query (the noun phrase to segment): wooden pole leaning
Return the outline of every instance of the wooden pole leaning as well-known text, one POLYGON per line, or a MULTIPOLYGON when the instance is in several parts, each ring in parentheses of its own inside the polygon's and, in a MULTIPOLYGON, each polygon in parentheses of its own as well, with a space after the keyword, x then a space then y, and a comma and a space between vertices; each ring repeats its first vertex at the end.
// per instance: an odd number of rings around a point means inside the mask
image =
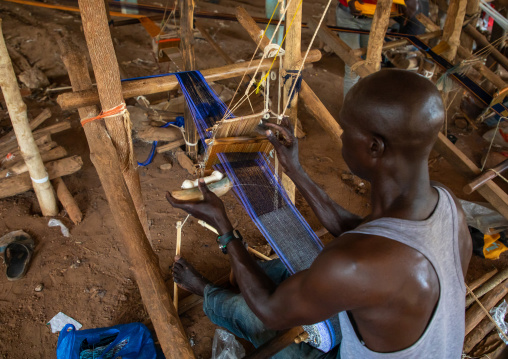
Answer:
POLYGON ((54 192, 40 154, 29 124, 26 106, 22 99, 14 71, 7 50, 1 27, 3 22, 0 18, 0 84, 8 110, 20 150, 23 158, 27 166, 35 193, 44 216, 53 216, 58 214, 58 208, 54 192))
MULTIPOLYGON (((194 10, 195 4, 194 0, 180 0, 180 20, 181 42, 181 47, 184 66, 184 71, 191 71, 195 69, 194 40, 193 28, 194 24, 194 10)), ((186 148, 186 152, 193 161, 197 159, 198 146, 197 148, 198 138, 197 129, 187 104, 185 102, 184 109, 185 127, 186 148)))
MULTIPOLYGON (((341 138, 342 130, 335 119, 326 108, 306 82, 305 80, 302 80, 302 84, 299 96, 308 112, 314 117, 340 147, 342 146, 341 138)), ((266 36, 260 37, 261 30, 256 23, 253 18, 249 15, 245 9, 241 7, 237 7, 236 12, 236 16, 239 22, 256 44, 260 41, 260 49, 264 50, 265 47, 269 45, 269 40, 266 36)))
POLYGON ((443 54, 446 59, 451 62, 456 58, 457 49, 460 45, 460 37, 466 11, 467 0, 451 0, 448 9, 446 19, 443 30, 443 35, 442 39, 450 45, 450 49, 443 54))
MULTIPOLYGON (((283 57, 283 74, 292 78, 292 81, 286 81, 283 90, 283 109, 288 103, 287 115, 293 128, 294 136, 301 138, 305 136, 298 119, 298 97, 293 93, 296 89, 293 89, 295 82, 298 80, 294 71, 298 71, 300 67, 302 58, 301 55, 301 35, 302 13, 302 3, 298 1, 292 1, 288 6, 286 17, 289 21, 286 23, 291 24, 290 28, 286 27, 285 53, 283 57)), ((282 183, 291 201, 295 204, 296 189, 295 185, 287 175, 283 172, 282 177, 282 183)))
MULTIPOLYGON (((124 104, 118 64, 111 37, 104 1, 100 0, 79 0, 79 4, 84 32, 97 84, 98 93, 103 112, 124 104)), ((150 234, 144 202, 142 196, 139 175, 135 166, 131 134, 131 123, 127 112, 105 118, 105 123, 121 162, 123 176, 136 207, 137 212, 147 237, 150 238, 150 234)))
MULTIPOLYGON (((152 321, 158 338, 166 358, 194 358, 186 335, 171 300, 170 294, 161 273, 157 257, 153 251, 137 214, 135 206, 123 176, 122 165, 115 147, 103 121, 93 121, 84 126, 84 130, 90 149, 90 157, 97 171, 113 216, 119 232, 119 236, 123 241, 131 268, 137 283, 143 302, 152 321)), ((70 39, 60 39, 59 44, 63 60, 68 72, 74 91, 86 90, 93 87, 87 69, 86 57, 70 39)), ((96 106, 87 106, 79 109, 80 118, 85 119, 96 116, 98 112, 96 106)))
POLYGON ((469 24, 464 27, 464 31, 474 39, 481 48, 489 47, 490 55, 502 66, 508 70, 508 58, 501 53, 497 48, 490 44, 486 37, 481 34, 475 27, 469 24))
POLYGON ((370 66, 374 71, 379 71, 381 67, 382 53, 384 41, 389 24, 392 4, 392 0, 378 0, 377 2, 368 42, 367 53, 365 64, 365 66, 370 66))

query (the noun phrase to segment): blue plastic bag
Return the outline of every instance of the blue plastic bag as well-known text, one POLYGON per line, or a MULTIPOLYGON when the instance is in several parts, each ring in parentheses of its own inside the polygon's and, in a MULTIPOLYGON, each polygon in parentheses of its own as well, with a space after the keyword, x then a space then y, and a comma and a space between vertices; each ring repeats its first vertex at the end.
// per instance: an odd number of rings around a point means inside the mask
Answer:
POLYGON ((60 331, 57 347, 57 359, 85 359, 89 358, 104 359, 156 359, 157 357, 154 342, 148 329, 142 323, 130 323, 132 324, 119 325, 107 328, 103 328, 83 330, 76 330, 72 324, 67 325, 60 331))

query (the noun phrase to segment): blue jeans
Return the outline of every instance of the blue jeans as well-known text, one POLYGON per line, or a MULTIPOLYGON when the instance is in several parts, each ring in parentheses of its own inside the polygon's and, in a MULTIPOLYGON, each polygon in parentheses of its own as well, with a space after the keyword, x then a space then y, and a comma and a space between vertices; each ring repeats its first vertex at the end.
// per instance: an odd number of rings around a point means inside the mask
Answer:
MULTIPOLYGON (((205 313, 213 323, 228 330, 237 336, 250 341, 256 348, 270 340, 276 336, 279 332, 267 328, 250 309, 241 294, 237 294, 229 290, 210 284, 204 289, 204 298, 203 309, 205 313)), ((323 359, 339 358, 339 346, 335 347, 332 351, 325 353, 305 343, 292 344, 272 357, 278 359, 291 359, 295 358, 310 359, 318 358, 323 359)), ((289 273, 279 259, 266 262, 259 262, 259 264, 266 273, 277 285, 289 277, 289 273)))
MULTIPOLYGON (((362 30, 371 30, 372 18, 356 18, 348 12, 337 6, 336 13, 336 20, 337 26, 353 29, 362 30)), ((339 37, 352 49, 364 48, 368 46, 369 35, 364 35, 352 33, 339 32, 339 37)), ((350 66, 345 65, 344 81, 343 82, 343 96, 345 97, 349 91, 359 80, 359 76, 351 70, 350 66)))

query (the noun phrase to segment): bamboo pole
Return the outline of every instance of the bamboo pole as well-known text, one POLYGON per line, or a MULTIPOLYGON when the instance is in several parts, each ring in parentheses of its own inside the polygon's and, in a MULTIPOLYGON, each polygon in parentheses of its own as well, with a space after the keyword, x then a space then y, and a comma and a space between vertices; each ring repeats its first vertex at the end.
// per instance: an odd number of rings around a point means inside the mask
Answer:
POLYGON ((381 67, 382 53, 383 46, 390 19, 390 16, 392 4, 392 0, 378 0, 377 3, 369 37, 365 66, 370 66, 375 71, 379 71, 381 67))
MULTIPOLYGON (((83 28, 95 75, 101 105, 103 110, 109 110, 124 103, 117 59, 115 53, 108 23, 104 0, 78 0, 82 20, 83 28)), ((106 126, 116 149, 121 163, 124 178, 135 205, 139 217, 148 238, 150 237, 146 212, 141 192, 140 179, 135 166, 131 134, 131 123, 127 112, 125 115, 119 114, 105 119, 106 126)))
MULTIPOLYGON (((174 76, 162 77, 130 81, 122 83, 123 98, 128 98, 170 91, 179 88, 179 84, 174 76)), ((272 59, 266 59, 264 60, 254 60, 249 66, 246 62, 200 71, 208 83, 221 80, 242 76, 246 73, 254 73, 258 67, 259 63, 262 62, 259 71, 267 71, 272 65, 272 59)), ((68 92, 58 96, 57 101, 63 110, 67 110, 76 109, 80 107, 94 105, 100 103, 97 89, 91 88, 85 91, 68 92)), ((319 61, 322 53, 318 50, 312 50, 307 58, 306 63, 311 63, 319 61)), ((275 59, 274 67, 279 67, 279 59, 275 59)))
MULTIPOLYGON (((153 251, 137 214, 135 206, 122 175, 121 166, 116 150, 108 133, 102 121, 93 121, 84 127, 90 150, 91 159, 97 171, 106 195, 115 222, 120 233, 118 237, 122 240, 144 304, 153 323, 158 338, 166 358, 194 358, 193 354, 182 325, 172 304, 169 292, 161 273, 157 257, 153 251)), ((87 90, 93 87, 88 73, 85 55, 80 52, 79 48, 69 40, 60 40, 59 45, 64 63, 68 71, 74 91, 87 90)), ((98 112, 95 106, 79 108, 80 119, 84 119, 96 116, 98 112)))
MULTIPOLYGON (((194 19, 194 10, 195 4, 194 0, 180 0, 180 25, 181 47, 184 66, 184 71, 190 71, 195 70, 194 37, 193 27, 194 19)), ((193 161, 197 159, 197 154, 198 148, 197 144, 198 138, 197 129, 187 104, 186 102, 184 105, 184 113, 185 125, 184 123, 186 142, 186 152, 193 161)))
POLYGON ((0 84, 18 143, 23 158, 28 168, 32 184, 42 212, 43 216, 53 216, 59 213, 54 193, 36 143, 29 125, 27 114, 26 106, 22 99, 14 71, 7 50, 2 29, 2 21, 0 18, 0 84))

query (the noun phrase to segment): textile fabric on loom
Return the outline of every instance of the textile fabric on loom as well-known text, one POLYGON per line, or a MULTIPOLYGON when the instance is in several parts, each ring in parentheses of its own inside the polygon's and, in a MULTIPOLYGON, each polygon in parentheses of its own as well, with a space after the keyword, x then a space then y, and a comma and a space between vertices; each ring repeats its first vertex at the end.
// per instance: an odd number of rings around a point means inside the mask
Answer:
MULTIPOLYGON (((229 144, 223 138, 220 150, 216 154, 221 163, 216 166, 226 172, 232 183, 236 195, 258 228, 281 259, 291 274, 308 268, 323 248, 322 243, 289 199, 273 169, 266 153, 262 153, 250 144, 238 152, 229 152, 228 147, 239 148, 239 144, 233 141, 229 144)), ((261 118, 246 117, 245 121, 250 123, 245 126, 238 126, 238 122, 221 121, 228 108, 218 97, 199 72, 191 71, 176 74, 186 98, 203 143, 208 139, 208 147, 213 147, 216 134, 224 130, 224 126, 235 126, 235 135, 245 135, 253 128, 251 121, 259 122, 261 118)), ((309 334, 309 343, 322 351, 329 351, 339 343, 341 338, 338 315, 326 321, 304 327, 309 334)))

